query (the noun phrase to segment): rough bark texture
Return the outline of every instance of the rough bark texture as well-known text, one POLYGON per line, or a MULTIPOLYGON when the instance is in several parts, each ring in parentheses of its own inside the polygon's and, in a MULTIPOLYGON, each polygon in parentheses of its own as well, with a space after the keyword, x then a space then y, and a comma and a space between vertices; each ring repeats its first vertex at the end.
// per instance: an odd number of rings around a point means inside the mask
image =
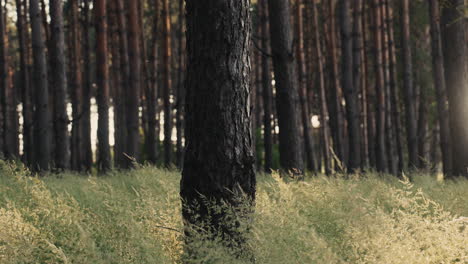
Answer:
POLYGON ((350 0, 341 0, 340 12, 341 30, 343 62, 342 63, 342 72, 343 76, 342 78, 343 88, 346 100, 346 110, 348 125, 349 147, 349 154, 348 168, 351 173, 361 168, 360 125, 360 115, 358 99, 358 86, 355 87, 353 78, 359 78, 359 76, 353 76, 353 44, 352 33, 351 10, 351 4, 350 0))
POLYGON ((462 175, 468 178, 468 126, 465 124, 468 117, 468 105, 466 101, 468 94, 468 36, 466 32, 467 22, 463 17, 463 10, 466 1, 462 0, 444 0, 445 7, 442 10, 442 21, 443 49, 445 65, 445 75, 450 107, 450 123, 451 135, 453 143, 453 175, 457 176, 462 175))
POLYGON ((42 20, 38 0, 30 0, 30 17, 32 33, 33 60, 35 89, 34 136, 35 163, 34 166, 35 170, 44 171, 49 170, 51 161, 51 140, 50 136, 51 128, 51 119, 49 109, 49 99, 47 75, 47 65, 45 53, 45 43, 43 38, 42 25, 42 20))
POLYGON ((438 116, 440 127, 439 131, 440 135, 440 145, 442 154, 443 166, 443 171, 445 175, 452 175, 452 144, 450 136, 449 109, 446 87, 444 62, 443 58, 441 33, 440 26, 440 13, 438 0, 430 0, 430 18, 432 45, 432 53, 433 73, 436 91, 438 116))
POLYGON ((111 162, 109 142, 109 78, 107 42, 107 23, 106 0, 95 0, 94 6, 96 22, 96 43, 97 41, 96 49, 97 83, 97 96, 98 112, 99 116, 98 121, 98 169, 101 173, 108 171, 111 167, 111 162))
POLYGON ((54 94, 54 134, 56 142, 54 156, 55 154, 55 167, 59 170, 65 170, 69 168, 70 163, 69 142, 68 125, 69 121, 67 113, 67 87, 65 53, 65 42, 63 20, 63 5, 62 0, 50 0, 51 30, 51 41, 50 45, 51 67, 51 89, 54 94))
MULTIPOLYGON (((188 51, 187 92, 187 123, 186 132, 187 146, 181 184, 181 196, 183 200, 183 216, 187 225, 200 225, 204 221, 204 227, 213 231, 215 235, 220 235, 226 244, 239 256, 246 254, 245 235, 238 228, 243 218, 248 216, 251 209, 242 205, 239 200, 239 196, 245 196, 248 204, 253 202, 255 195, 255 186, 254 159, 252 150, 251 117, 249 102, 250 64, 249 60, 251 23, 249 11, 250 0, 207 0, 202 3, 197 1, 186 1, 187 19, 187 47, 188 51), (226 220, 228 208, 222 208, 217 211, 210 207, 210 203, 220 206, 223 199, 239 218, 226 220)), ((202 253, 191 251, 189 245, 187 253, 189 258, 202 253)))
POLYGON ((140 100, 141 78, 141 59, 140 32, 138 12, 138 1, 129 1, 129 23, 128 46, 130 71, 129 72, 130 81, 129 81, 128 91, 127 100, 128 100, 126 112, 127 112, 127 121, 126 125, 128 129, 127 140, 127 147, 126 152, 129 157, 136 160, 138 159, 138 150, 140 146, 139 137, 139 108, 140 100))
POLYGON ((290 11, 289 0, 271 0, 269 3, 269 10, 271 45, 276 86, 276 102, 278 118, 279 132, 280 165, 283 170, 301 174, 304 168, 302 143, 300 136, 300 111, 298 101, 298 91, 296 79, 296 71, 294 59, 292 34, 291 32, 290 11))
POLYGON ((164 112, 164 163, 166 166, 170 166, 172 162, 172 134, 173 124, 172 116, 171 90, 172 92, 171 63, 172 50, 171 45, 171 24, 170 17, 169 0, 163 0, 162 10, 163 34, 163 73, 163 90, 164 112))

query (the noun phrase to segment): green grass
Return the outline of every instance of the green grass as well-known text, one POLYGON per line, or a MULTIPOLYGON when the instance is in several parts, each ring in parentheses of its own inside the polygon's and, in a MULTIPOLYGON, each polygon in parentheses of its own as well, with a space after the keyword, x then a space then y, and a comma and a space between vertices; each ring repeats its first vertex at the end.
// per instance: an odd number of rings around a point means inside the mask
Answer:
MULTIPOLYGON (((390 176, 367 175, 347 179, 316 177, 301 181, 285 182, 276 176, 259 176, 256 209, 250 242, 258 263, 272 264, 315 263, 468 263, 468 256, 468 208, 468 181, 438 182, 433 175, 413 174, 414 183, 401 182, 390 176)), ((179 263, 182 252, 182 226, 178 188, 180 176, 177 172, 145 167, 129 172, 114 172, 104 177, 92 177, 67 173, 40 178, 28 177, 29 172, 20 165, 0 162, 0 263, 179 263)), ((228 258, 221 248, 206 244, 206 258, 199 263, 239 263, 228 258)))

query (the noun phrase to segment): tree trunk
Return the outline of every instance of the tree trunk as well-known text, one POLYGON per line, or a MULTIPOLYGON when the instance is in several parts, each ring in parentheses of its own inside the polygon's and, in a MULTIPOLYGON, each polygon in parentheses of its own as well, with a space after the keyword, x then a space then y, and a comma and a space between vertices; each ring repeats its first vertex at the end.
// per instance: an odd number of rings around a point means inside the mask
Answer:
POLYGON ((81 127, 82 121, 81 119, 83 110, 82 103, 83 100, 82 95, 83 81, 82 83, 81 53, 79 27, 79 0, 72 0, 71 5, 71 19, 70 28, 71 32, 70 47, 70 56, 71 60, 70 64, 71 70, 71 88, 72 110, 72 115, 73 119, 72 126, 71 151, 72 169, 79 171, 82 169, 82 154, 81 137, 83 131, 81 127))
POLYGON ((164 112, 164 163, 166 166, 170 166, 172 162, 172 131, 173 125, 172 114, 171 93, 172 89, 171 66, 171 58, 172 54, 171 41, 171 30, 170 11, 169 0, 163 0, 162 13, 163 31, 163 81, 163 90, 164 112))
POLYGON ((304 47, 303 13, 302 4, 302 0, 297 0, 296 5, 296 30, 297 42, 295 51, 296 51, 297 66, 298 72, 298 87, 300 100, 302 123, 304 143, 304 148, 306 160, 307 169, 310 171, 316 171, 315 160, 314 153, 312 132, 309 109, 308 107, 307 92, 306 73, 304 47))
MULTIPOLYGON (((341 12, 340 17, 341 24, 342 52, 343 58, 342 71, 343 77, 342 84, 346 100, 346 109, 348 125, 349 145, 349 153, 350 151, 348 166, 349 172, 354 172, 361 168, 361 157, 360 150, 361 152, 360 139, 360 115, 358 99, 358 86, 354 87, 353 72, 353 45, 352 32, 351 9, 351 5, 350 0, 341 0, 341 12)), ((359 78, 359 76, 354 76, 354 78, 359 78)))
POLYGON ((466 5, 464 0, 449 0, 444 1, 445 7, 442 11, 442 21, 443 49, 445 65, 445 76, 450 107, 450 130, 453 143, 453 176, 463 176, 468 177, 468 126, 465 124, 468 117, 468 109, 466 101, 468 94, 468 37, 466 32, 467 22, 463 15, 462 11, 466 5))
POLYGON ((67 84, 66 73, 64 29, 63 22, 63 5, 62 0, 50 0, 50 9, 51 21, 50 25, 51 37, 50 49, 51 63, 51 89, 54 94, 54 122, 55 150, 55 165, 56 169, 61 170, 69 169, 70 163, 70 156, 68 126, 69 121, 67 111, 67 84))
POLYGON ((331 154, 330 133, 328 108, 327 104, 325 86, 325 78, 323 62, 322 50, 320 38, 318 18, 316 3, 312 1, 312 20, 314 28, 314 37, 316 53, 319 78, 320 109, 321 118, 322 140, 324 155, 324 160, 325 174, 330 175, 332 171, 332 167, 331 162, 332 161, 331 154))
POLYGON ((177 135, 177 141, 176 162, 179 168, 183 163, 183 155, 184 151, 183 144, 183 140, 184 132, 183 134, 184 126, 184 119, 183 121, 184 113, 185 96, 184 81, 184 75, 185 69, 184 60, 185 56, 184 47, 184 42, 183 38, 184 34, 183 21, 185 13, 184 4, 184 0, 179 0, 179 15, 178 20, 179 26, 178 31, 179 35, 178 37, 179 59, 178 63, 179 65, 178 76, 177 97, 176 95, 177 105, 176 127, 177 135))
POLYGON ((377 170, 381 172, 386 172, 388 168, 387 164, 386 141, 386 125, 386 118, 385 111, 386 107, 385 94, 385 82, 383 65, 382 42, 382 29, 381 10, 380 5, 382 4, 381 0, 373 0, 374 18, 374 24, 375 28, 374 37, 375 72, 376 76, 377 108, 376 125, 376 160, 377 170))
POLYGON ((432 54, 433 72, 438 108, 438 118, 440 126, 439 132, 440 134, 440 145, 442 154, 443 166, 443 173, 448 176, 452 175, 452 164, 453 160, 452 153, 452 142, 450 136, 449 109, 445 78, 444 57, 442 49, 442 43, 440 25, 440 9, 438 0, 429 0, 430 8, 430 20, 432 44, 432 54))
POLYGON ((40 13, 39 4, 38 0, 30 0, 30 18, 32 33, 32 42, 33 52, 34 70, 35 76, 34 80, 35 86, 35 96, 34 131, 35 169, 39 171, 45 171, 49 170, 51 162, 51 143, 50 133, 51 129, 50 124, 51 118, 49 108, 49 100, 47 72, 47 65, 45 53, 45 46, 42 29, 42 17, 40 13))
POLYGON ((401 0, 401 41, 403 65, 403 86, 405 101, 404 99, 405 107, 406 127, 409 161, 409 167, 411 168, 417 165, 418 161, 417 150, 417 121, 415 111, 415 92, 413 86, 413 71, 412 56, 411 43, 410 20, 410 0, 401 0))
POLYGON ((5 10, 3 7, 3 1, 0 0, 0 111, 1 109, 0 116, 0 148, 0 158, 8 157, 8 148, 7 135, 8 119, 7 115, 8 109, 7 105, 8 105, 6 94, 7 94, 8 85, 8 63, 7 59, 6 34, 5 15, 6 17, 5 10))
POLYGON ((32 108, 30 94, 31 94, 30 85, 30 81, 28 65, 28 54, 26 34, 28 34, 25 22, 26 13, 23 9, 22 0, 16 0, 17 28, 19 42, 20 58, 20 83, 22 98, 23 129, 22 133, 23 139, 23 161, 28 165, 32 164, 33 151, 32 146, 33 142, 32 127, 32 108))
POLYGON ((329 48, 331 63, 330 67, 331 73, 331 78, 332 86, 330 95, 331 97, 331 122, 333 137, 333 144, 336 156, 341 164, 346 164, 345 157, 344 121, 342 104, 340 99, 342 95, 342 89, 340 85, 339 62, 337 52, 336 26, 335 1, 328 1, 328 6, 330 19, 329 38, 329 48))
MULTIPOLYGON (((128 39, 129 63, 130 67, 129 76, 129 86, 125 89, 128 89, 127 102, 127 121, 126 125, 128 129, 126 154, 133 159, 138 161, 138 150, 140 146, 139 137, 139 127, 140 129, 139 118, 140 90, 141 88, 141 62, 140 58, 141 54, 140 39, 140 33, 138 13, 138 1, 130 1, 128 6, 129 10, 129 30, 128 39)), ((131 163, 133 160, 129 160, 129 167, 132 167, 131 163)))
MULTIPOLYGON (((220 236, 237 257, 246 257, 250 259, 245 241, 246 234, 241 231, 245 220, 250 219, 251 207, 247 207, 238 199, 243 196, 248 204, 252 204, 255 197, 255 184, 254 159, 252 150, 251 115, 248 105, 249 96, 250 70, 249 64, 251 21, 249 10, 250 0, 210 0, 202 2, 186 1, 187 17, 187 40, 188 56, 187 89, 187 128, 186 132, 187 146, 181 184, 181 195, 183 202, 183 216, 187 225, 203 225, 213 231, 215 236, 220 236), (228 210, 235 214, 234 219, 227 215, 228 210), (212 209, 213 202, 221 210, 212 209), (230 208, 222 207, 223 200, 230 208)), ((190 244, 188 244, 188 258, 201 253, 190 250, 190 244)), ((186 240, 190 243, 190 235, 186 240)))
POLYGON ((109 78, 107 42, 107 23, 106 0, 95 0, 94 4, 96 23, 96 43, 97 85, 97 93, 98 115, 99 115, 98 122, 98 170, 103 174, 111 168, 111 162, 109 142, 109 78))
MULTIPOLYGON (((93 161, 93 156, 91 142, 91 114, 90 110, 91 106, 90 99, 91 101, 92 87, 91 67, 83 67, 84 73, 84 81, 82 99, 82 144, 81 142, 82 150, 82 161, 83 169, 89 172, 91 169, 93 161)), ((83 65, 91 65, 91 39, 89 29, 91 25, 90 20, 89 10, 90 0, 84 0, 83 13, 83 27, 82 25, 83 33, 83 65)))
MULTIPOLYGON (((271 83, 271 78, 270 59, 264 54, 261 61, 262 67, 262 91, 264 115, 264 170, 266 173, 270 173, 273 165, 273 148, 272 125, 272 114, 273 112, 272 107, 273 99, 271 83)), ((267 0, 260 0, 260 4, 261 34, 262 43, 261 44, 262 49, 268 53, 270 50, 268 39, 269 39, 268 4, 267 0)))
POLYGON ((269 10, 271 45, 276 85, 276 100, 279 128, 280 132, 279 137, 280 163, 282 169, 286 172, 290 172, 302 174, 304 166, 300 134, 300 130, 298 100, 298 91, 296 81, 296 72, 293 51, 293 43, 291 31, 290 12, 289 0, 269 0, 269 10))
POLYGON ((418 166, 421 170, 427 168, 428 162, 428 128, 428 111, 427 102, 428 100, 426 87, 420 87, 420 100, 418 114, 419 119, 418 120, 418 152, 419 162, 418 166))

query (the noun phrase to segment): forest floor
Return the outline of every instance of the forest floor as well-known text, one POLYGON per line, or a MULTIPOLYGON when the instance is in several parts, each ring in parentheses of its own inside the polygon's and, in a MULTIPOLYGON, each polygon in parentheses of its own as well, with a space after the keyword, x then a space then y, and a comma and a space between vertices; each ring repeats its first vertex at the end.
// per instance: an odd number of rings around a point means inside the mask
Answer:
MULTIPOLYGON (((277 176, 259 175, 255 217, 250 240, 257 262, 266 264, 351 263, 468 263, 468 179, 446 182, 437 181, 435 175, 415 173, 413 183, 402 181, 390 176, 380 176, 369 174, 349 179, 315 177, 300 181, 285 182, 277 176)), ((104 177, 92 177, 68 173, 40 178, 26 177, 30 173, 21 166, 0 161, 0 263, 139 263, 179 263, 182 250, 182 225, 178 189, 180 177, 179 172, 162 170, 151 167, 144 167, 128 172, 113 172, 104 177)), ((205 248, 206 258, 196 263, 239 263, 234 260, 229 260, 223 250, 212 245, 205 248)))

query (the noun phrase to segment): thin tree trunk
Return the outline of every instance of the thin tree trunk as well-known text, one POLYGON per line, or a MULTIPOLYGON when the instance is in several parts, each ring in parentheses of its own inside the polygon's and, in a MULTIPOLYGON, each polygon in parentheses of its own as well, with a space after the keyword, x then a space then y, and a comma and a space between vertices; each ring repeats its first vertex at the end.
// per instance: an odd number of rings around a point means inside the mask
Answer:
POLYGON ((453 159, 452 154, 452 141, 450 137, 449 110, 445 78, 444 57, 442 49, 442 44, 440 24, 440 9, 438 0, 429 0, 430 8, 430 18, 432 45, 432 54, 433 72, 438 108, 438 118, 440 126, 439 132, 440 134, 440 145, 442 153, 443 169, 444 174, 448 176, 452 175, 452 163, 453 159))
POLYGON ((67 89, 65 50, 65 42, 63 20, 63 5, 62 0, 51 0, 50 4, 51 24, 50 22, 51 30, 50 54, 51 58, 51 89, 54 94, 54 128, 56 145, 55 146, 55 165, 56 169, 61 170, 69 169, 70 163, 70 156, 68 126, 69 121, 67 113, 67 89))
POLYGON ((293 51, 293 43, 291 31, 290 12, 289 0, 279 0, 273 1, 269 0, 269 10, 271 45, 276 86, 276 100, 279 128, 280 132, 279 137, 280 163, 282 169, 286 172, 290 172, 302 174, 304 167, 301 142, 299 117, 298 96, 296 73, 293 51))
POLYGON ((381 172, 386 172, 388 168, 387 163, 386 143, 385 139, 386 131, 386 118, 385 111, 386 107, 385 94, 385 82, 383 65, 382 42, 382 32, 381 7, 380 9, 381 0, 373 0, 374 18, 374 23, 375 29, 374 36, 375 62, 376 84, 377 99, 376 106, 377 115, 376 118, 376 158, 377 170, 381 172))
POLYGON ((415 112, 415 92, 413 86, 413 68, 412 57, 411 42, 410 19, 410 0, 401 0, 401 42, 403 62, 403 84, 405 109, 407 142, 408 146, 409 166, 411 168, 417 165, 418 161, 417 152, 417 120, 415 112))
MULTIPOLYGON (((91 142, 91 111, 90 113, 91 104, 92 84, 91 67, 83 67, 84 75, 82 102, 82 144, 81 142, 82 150, 82 161, 83 169, 89 172, 91 169, 93 161, 93 156, 91 142)), ((82 14, 83 23, 82 27, 83 41, 83 65, 91 65, 91 39, 89 29, 91 27, 89 10, 90 0, 83 0, 84 4, 82 14)))
POLYGON ((128 90, 127 103, 128 108, 126 109, 127 115, 127 126, 128 130, 127 139, 127 155, 133 159, 138 160, 138 150, 140 146, 139 137, 139 130, 140 126, 139 117, 139 112, 141 81, 141 62, 140 58, 141 54, 140 39, 140 32, 138 14, 138 1, 132 1, 127 4, 129 4, 129 25, 128 44, 130 72, 129 78, 130 77, 128 90))
POLYGON ((51 163, 51 143, 50 133, 51 129, 50 124, 51 118, 49 108, 49 99, 47 75, 47 65, 45 53, 45 43, 43 38, 42 25, 42 17, 40 13, 39 4, 38 0, 30 0, 30 15, 32 34, 32 39, 35 81, 35 96, 34 131, 35 169, 39 171, 45 171, 49 170, 51 163))
MULTIPOLYGON (((250 89, 250 68, 249 63, 251 22, 249 10, 250 0, 209 0, 203 2, 187 1, 187 43, 188 53, 187 94, 187 147, 181 183, 182 211, 186 224, 199 226, 213 231, 213 236, 222 238, 225 246, 233 250, 233 254, 238 257, 245 257, 248 251, 245 231, 250 220, 251 207, 240 201, 240 197, 245 198, 248 205, 253 203, 256 185, 252 147, 251 122, 248 104, 250 89), (226 220, 228 210, 234 214, 235 224, 226 220), (213 203, 221 210, 212 210, 213 203), (223 207, 224 202, 230 205, 229 209, 223 207)), ((187 260, 201 254, 190 247, 191 238, 189 228, 187 228, 187 260)), ((251 255, 245 260, 253 261, 251 255)))
POLYGON ((98 121, 98 170, 103 174, 111 168, 111 162, 109 140, 109 78, 107 42, 107 23, 106 0, 95 0, 94 4, 96 23, 96 43, 97 85, 97 96, 98 112, 99 116, 98 121))
POLYGON ((330 133, 328 108, 327 104, 325 86, 325 75, 324 71, 322 50, 320 38, 318 17, 316 3, 312 1, 312 19, 314 30, 314 36, 316 57, 318 69, 319 79, 320 108, 321 119, 322 139, 323 148, 324 154, 324 161, 325 173, 329 176, 332 172, 332 167, 331 160, 332 162, 331 152, 330 133))
POLYGON ((462 0, 444 0, 445 7, 442 11, 442 24, 443 50, 445 65, 445 76, 450 107, 450 132, 453 143, 453 171, 452 175, 447 175, 448 177, 455 176, 463 176, 468 177, 468 126, 465 124, 468 117, 468 109, 466 106, 466 99, 468 96, 468 37, 466 32, 467 22, 463 12, 466 8, 466 1, 462 0))
MULTIPOLYGON (((264 169, 266 173, 270 173, 273 165, 273 148, 272 125, 272 114, 273 112, 272 107, 273 99, 271 83, 271 72, 270 65, 271 63, 269 57, 263 54, 261 63, 262 65, 262 91, 264 114, 264 169)), ((267 0, 260 0, 260 4, 261 34, 262 41, 261 45, 262 49, 268 53, 270 52, 270 49, 268 39, 269 39, 268 4, 267 0)))
POLYGON ((8 119, 7 115, 8 109, 8 98, 6 97, 8 86, 8 67, 6 37, 6 28, 5 21, 6 11, 3 6, 3 1, 0 0, 0 111, 1 109, 0 116, 0 148, 0 158, 8 157, 8 149, 9 149, 7 140, 8 138, 7 134, 8 126, 8 119))
POLYGON ((311 171, 316 171, 314 152, 313 141, 309 109, 308 106, 307 94, 306 71, 305 62, 304 47, 303 18, 302 1, 298 0, 296 3, 296 31, 297 37, 296 54, 298 74, 298 86, 301 111, 303 133, 304 143, 304 148, 306 160, 307 169, 311 171))
POLYGON ((82 169, 82 151, 81 140, 83 131, 81 127, 82 121, 81 121, 83 109, 82 104, 83 99, 82 94, 83 84, 82 80, 81 59, 81 49, 79 33, 79 19, 78 0, 71 0, 71 22, 70 26, 71 34, 70 56, 71 60, 70 64, 71 70, 71 88, 72 110, 72 114, 73 120, 72 125, 71 148, 71 161, 72 169, 79 171, 82 169))
POLYGON ((30 81, 28 65, 28 55, 26 34, 27 34, 25 21, 26 13, 23 9, 22 0, 16 0, 17 29, 18 35, 20 55, 20 86, 22 97, 22 104, 23 126, 22 137, 23 135, 23 161, 29 166, 32 162, 32 142, 32 110, 30 94, 30 81))
POLYGON ((427 100, 428 102, 426 87, 420 87, 420 99, 418 119, 418 152, 419 162, 418 167, 421 169, 427 168, 428 162, 428 113, 427 100))
POLYGON ((179 15, 178 20, 179 26, 178 31, 179 35, 178 42, 179 53, 178 62, 179 68, 178 73, 177 99, 177 105, 176 128, 177 133, 176 156, 176 162, 179 168, 183 163, 183 155, 184 151, 182 142, 184 134, 183 132, 184 128, 184 119, 183 121, 184 113, 185 96, 184 81, 184 71, 185 73, 184 64, 184 59, 185 55, 184 50, 184 42, 183 38, 184 34, 183 21, 185 15, 184 2, 183 0, 179 0, 179 15))
POLYGON ((162 12, 163 30, 163 75, 163 90, 164 112, 164 162, 165 166, 170 166, 172 162, 172 120, 172 112, 171 93, 172 89, 171 66, 171 58, 172 54, 171 41, 171 30, 170 11, 169 0, 163 0, 162 12))
POLYGON ((349 145, 349 153, 350 151, 348 168, 351 173, 361 168, 361 157, 360 150, 361 152, 360 139, 360 115, 358 97, 358 86, 355 86, 353 78, 359 78, 359 75, 353 76, 353 43, 352 32, 351 9, 351 4, 349 0, 341 0, 341 12, 340 16, 341 26, 342 47, 343 61, 342 68, 343 77, 342 84, 346 100, 346 109, 348 125, 349 145))

